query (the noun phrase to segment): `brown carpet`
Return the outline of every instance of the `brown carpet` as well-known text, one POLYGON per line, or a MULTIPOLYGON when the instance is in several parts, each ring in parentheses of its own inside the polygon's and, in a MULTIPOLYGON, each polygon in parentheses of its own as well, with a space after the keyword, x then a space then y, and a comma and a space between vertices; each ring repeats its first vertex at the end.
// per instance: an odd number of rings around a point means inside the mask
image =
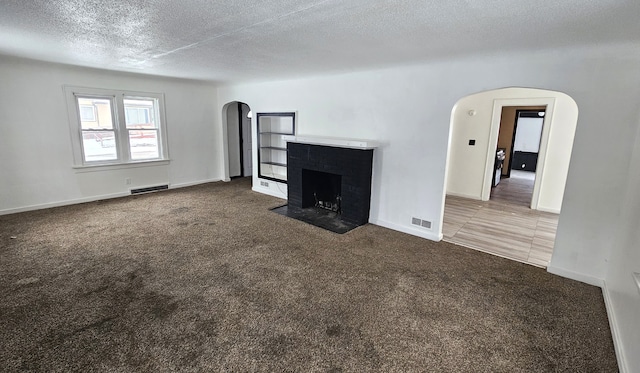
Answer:
POLYGON ((2 371, 81 372, 182 371, 277 372, 541 372, 545 371, 616 372, 617 367, 601 289, 548 274, 544 270, 445 243, 436 243, 369 224, 342 236, 268 211, 283 201, 250 191, 250 181, 245 179, 65 207, 0 216, 0 366, 2 371))

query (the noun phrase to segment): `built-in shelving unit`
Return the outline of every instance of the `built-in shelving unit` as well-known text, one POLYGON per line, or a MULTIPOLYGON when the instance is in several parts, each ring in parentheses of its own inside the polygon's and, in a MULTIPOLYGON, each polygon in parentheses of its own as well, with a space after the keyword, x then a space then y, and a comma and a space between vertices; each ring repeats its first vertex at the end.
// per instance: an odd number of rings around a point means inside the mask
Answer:
POLYGON ((295 113, 291 112, 284 112, 280 113, 257 113, 257 120, 258 142, 258 177, 280 182, 287 182, 287 146, 283 136, 290 136, 295 135, 295 113))

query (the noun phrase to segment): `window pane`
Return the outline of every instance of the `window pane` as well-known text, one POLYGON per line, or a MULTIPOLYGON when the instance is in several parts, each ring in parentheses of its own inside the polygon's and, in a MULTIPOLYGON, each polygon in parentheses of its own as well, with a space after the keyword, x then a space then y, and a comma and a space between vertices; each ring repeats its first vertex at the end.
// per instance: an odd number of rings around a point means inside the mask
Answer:
POLYGON ((131 155, 131 159, 134 160, 155 159, 159 158, 159 152, 157 130, 129 130, 129 138, 131 155))
POLYGON ((117 151, 115 141, 115 135, 114 131, 83 131, 82 138, 83 142, 84 158, 85 162, 112 160, 117 159, 117 151))
POLYGON ((131 129, 134 128, 139 129, 154 128, 158 128, 155 116, 156 108, 155 110, 156 99, 126 98, 124 99, 125 113, 125 120, 127 128, 131 129))
POLYGON ((88 122, 92 122, 96 121, 96 118, 94 106, 84 105, 80 105, 80 112, 81 120, 84 121, 88 122))
POLYGON ((89 98, 78 97, 77 100, 80 114, 81 126, 82 129, 95 129, 93 130, 107 129, 112 130, 114 127, 112 116, 111 102, 109 99, 89 98))

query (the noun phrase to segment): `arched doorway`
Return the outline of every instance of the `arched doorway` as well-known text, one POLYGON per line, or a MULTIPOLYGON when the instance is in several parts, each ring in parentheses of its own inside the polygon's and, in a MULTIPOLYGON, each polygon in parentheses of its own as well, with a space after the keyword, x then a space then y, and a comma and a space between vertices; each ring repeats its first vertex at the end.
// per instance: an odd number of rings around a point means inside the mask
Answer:
POLYGON ((526 88, 505 88, 482 92, 461 98, 452 110, 445 188, 445 203, 443 207, 443 235, 445 240, 539 266, 546 266, 551 257, 558 217, 562 202, 578 115, 578 109, 574 100, 564 93, 546 90, 526 88), (503 113, 506 108, 539 110, 543 113, 542 130, 539 134, 534 177, 532 181, 530 204, 516 208, 508 203, 501 204, 491 199, 492 191, 496 186, 496 156, 503 113), (494 252, 490 251, 492 245, 498 248, 494 252), (543 253, 534 252, 539 248, 543 253))
POLYGON ((237 101, 227 103, 223 107, 222 113, 223 127, 223 136, 225 140, 225 179, 230 180, 231 178, 252 176, 253 171, 252 150, 251 111, 250 107, 245 103, 237 101))

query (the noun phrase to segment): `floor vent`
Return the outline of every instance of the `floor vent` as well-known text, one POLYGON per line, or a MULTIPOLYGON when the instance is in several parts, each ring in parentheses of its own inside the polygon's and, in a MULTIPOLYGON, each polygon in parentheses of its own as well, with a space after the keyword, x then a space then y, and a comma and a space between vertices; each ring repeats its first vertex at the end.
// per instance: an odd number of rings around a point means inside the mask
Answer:
POLYGON ((158 185, 160 186, 155 186, 142 188, 132 189, 130 191, 132 195, 153 192, 162 190, 166 190, 168 189, 168 185, 158 185))
POLYGON ((431 221, 424 220, 417 218, 413 217, 412 220, 412 224, 420 226, 424 228, 431 229, 432 224, 431 221))

